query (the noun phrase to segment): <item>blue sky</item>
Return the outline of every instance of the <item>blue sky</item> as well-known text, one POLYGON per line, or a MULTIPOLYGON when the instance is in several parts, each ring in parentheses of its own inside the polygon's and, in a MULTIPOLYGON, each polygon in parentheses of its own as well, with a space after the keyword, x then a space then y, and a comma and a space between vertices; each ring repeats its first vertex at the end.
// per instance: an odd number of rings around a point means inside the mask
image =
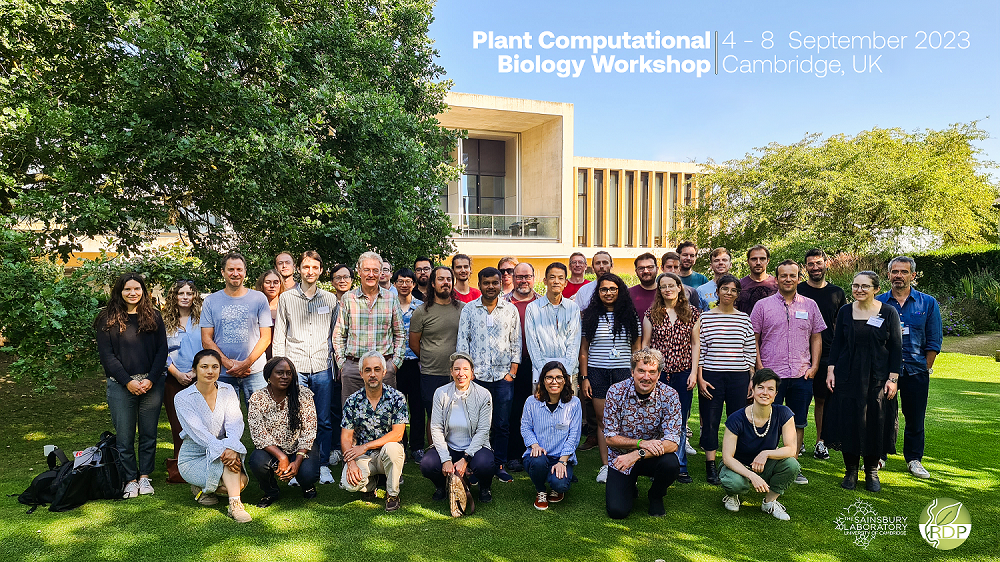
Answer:
POLYGON ((574 103, 575 107, 575 155, 698 162, 736 158, 770 142, 793 143, 809 132, 852 135, 875 126, 909 129, 941 129, 952 123, 977 120, 992 138, 979 144, 988 159, 1000 160, 1000 1, 927 2, 915 1, 762 2, 693 0, 681 2, 534 1, 464 2, 441 0, 436 7, 430 33, 454 91, 574 103), (598 55, 629 59, 709 60, 713 70, 699 78, 693 73, 639 73, 595 73, 590 50, 541 48, 538 39, 544 30, 559 35, 619 36, 660 32, 661 37, 711 33, 712 49, 602 49, 598 55), (811 58, 839 62, 844 71, 821 78, 812 73, 727 73, 742 60, 800 60, 811 58), (554 73, 500 73, 499 56, 584 61, 579 77, 560 78, 554 73), (806 49, 804 37, 832 36, 906 36, 899 48, 806 49), (531 34, 533 49, 473 49, 474 31, 493 32, 495 36, 531 34), (880 71, 854 73, 868 54, 877 59, 880 71), (772 32, 773 46, 766 50, 762 42, 765 32, 772 32), (791 32, 803 40, 798 49, 791 48, 791 32), (714 74, 716 46, 720 63, 718 76, 714 74), (735 45, 721 44, 732 31, 735 45))

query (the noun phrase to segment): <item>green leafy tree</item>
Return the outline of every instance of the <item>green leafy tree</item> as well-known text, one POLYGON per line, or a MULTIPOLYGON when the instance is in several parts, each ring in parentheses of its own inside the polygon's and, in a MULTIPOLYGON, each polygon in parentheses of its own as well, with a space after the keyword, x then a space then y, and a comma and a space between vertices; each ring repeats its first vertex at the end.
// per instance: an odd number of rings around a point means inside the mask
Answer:
POLYGON ((940 237, 946 247, 994 238, 997 215, 991 205, 999 191, 987 172, 996 165, 980 159, 981 151, 973 144, 989 136, 974 123, 952 125, 948 129, 908 133, 900 129, 874 129, 851 136, 810 134, 791 146, 772 143, 741 159, 704 165, 705 172, 697 178, 702 194, 699 207, 687 213, 693 227, 682 234, 696 238, 702 246, 724 246, 739 251, 761 242, 777 247, 790 246, 798 250, 817 245, 832 251, 876 254, 890 250, 892 238, 919 228, 940 237))
POLYGON ((118 253, 135 252, 162 230, 175 227, 206 261, 231 248, 239 248, 260 268, 280 250, 318 249, 329 261, 351 261, 372 247, 394 262, 405 262, 420 254, 441 256, 450 252, 450 223, 439 206, 440 190, 458 172, 448 164, 455 135, 440 128, 434 116, 442 111, 447 83, 427 33, 433 1, 213 0, 0 0, 0 101, 0 212, 41 227, 32 233, 33 243, 66 256, 86 237, 107 236, 118 253))

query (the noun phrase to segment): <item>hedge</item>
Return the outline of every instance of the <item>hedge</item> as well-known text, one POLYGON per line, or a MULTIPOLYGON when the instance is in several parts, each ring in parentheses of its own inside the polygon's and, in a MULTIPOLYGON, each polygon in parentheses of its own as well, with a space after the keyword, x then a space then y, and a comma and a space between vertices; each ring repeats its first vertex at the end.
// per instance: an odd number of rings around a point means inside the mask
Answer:
POLYGON ((919 281, 920 291, 943 292, 948 292, 959 283, 962 277, 983 270, 992 272, 996 275, 1000 275, 1000 246, 989 244, 956 247, 929 252, 913 256, 917 264, 917 269, 921 274, 919 281))

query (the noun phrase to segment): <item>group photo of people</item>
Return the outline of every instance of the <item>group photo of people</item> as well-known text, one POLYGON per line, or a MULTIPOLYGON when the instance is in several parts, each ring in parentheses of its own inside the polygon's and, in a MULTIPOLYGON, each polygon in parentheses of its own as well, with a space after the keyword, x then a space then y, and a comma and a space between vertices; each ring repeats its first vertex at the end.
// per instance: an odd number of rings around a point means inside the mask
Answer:
POLYGON ((603 250, 590 258, 578 252, 541 270, 511 255, 475 270, 471 256, 457 253, 444 265, 422 256, 410 266, 394 267, 376 252, 363 252, 353 264, 327 264, 317 251, 282 252, 254 283, 242 254, 229 252, 218 263, 225 288, 207 295, 190 279, 176 279, 156 300, 144 276, 130 271, 118 276, 94 324, 126 500, 155 493, 154 482, 190 486, 190 502, 223 507, 236 522, 253 521, 243 502, 265 510, 293 492, 310 501, 322 501, 322 486, 331 484, 394 513, 405 503, 446 503, 453 516, 493 502, 493 491, 523 472, 535 490, 522 501, 538 510, 556 509, 582 478, 604 484, 605 495, 582 500, 602 504, 609 519, 623 519, 642 507, 653 517, 665 516, 670 506, 669 488, 699 482, 719 487, 720 515, 751 506, 785 522, 795 515, 780 499, 786 494, 832 493, 833 487, 875 493, 902 429, 903 470, 919 480, 931 477, 923 462, 929 379, 943 340, 938 301, 914 288, 916 262, 908 256, 894 257, 883 272, 857 271, 849 287, 838 287, 826 279, 830 261, 822 248, 773 264, 768 247, 757 245, 738 258, 725 248, 702 250, 687 241, 661 257, 645 252, 634 259, 635 286, 613 272, 613 257, 603 250), (802 456, 831 462, 831 449, 843 455, 843 480, 812 483, 802 471, 802 456), (434 488, 430 498, 406 492, 403 471, 411 461, 434 488), (156 459, 161 407, 170 423, 171 457, 156 459), (598 470, 581 470, 577 454, 597 448, 598 470), (745 258, 749 274, 739 279, 730 273, 735 260, 745 258), (709 261, 708 276, 693 270, 698 257, 709 261))

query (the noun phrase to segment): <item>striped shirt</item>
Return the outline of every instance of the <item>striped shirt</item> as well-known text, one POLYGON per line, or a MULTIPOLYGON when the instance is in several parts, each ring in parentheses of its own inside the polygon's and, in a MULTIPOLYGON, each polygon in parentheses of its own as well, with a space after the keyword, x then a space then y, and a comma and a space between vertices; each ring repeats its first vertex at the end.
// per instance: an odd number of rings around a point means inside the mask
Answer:
POLYGON ((555 411, 550 411, 545 402, 530 395, 524 405, 520 431, 527 449, 523 456, 530 455, 532 445, 537 444, 546 451, 546 455, 555 457, 568 456, 567 462, 574 464, 578 461, 575 452, 580 439, 582 429, 582 407, 579 399, 575 396, 567 403, 559 401, 555 411))
POLYGON ((579 350, 581 338, 581 315, 577 304, 564 296, 558 305, 553 305, 547 297, 534 301, 526 307, 524 327, 526 344, 531 358, 533 383, 538 383, 542 367, 549 361, 556 360, 561 362, 571 377, 575 377, 579 368, 579 350))
POLYGON ((310 298, 297 286, 291 290, 284 292, 279 296, 272 345, 272 357, 288 357, 298 372, 306 374, 318 373, 330 369, 332 352, 332 335, 335 322, 333 314, 336 308, 337 300, 334 294, 317 287, 315 294, 310 298))
MULTIPOLYGON (((614 313, 609 311, 599 316, 597 327, 592 341, 589 342, 587 366, 609 369, 631 369, 632 342, 630 342, 627 330, 622 326, 617 334, 611 335, 614 323, 614 313)), ((638 329, 637 333, 641 335, 642 327, 637 318, 638 329)))
POLYGON ((738 311, 731 314, 720 313, 714 309, 701 315, 700 342, 700 355, 699 364, 704 370, 725 371, 741 371, 752 370, 756 363, 756 343, 754 331, 748 315, 738 311))
POLYGON ((392 355, 394 364, 399 368, 405 356, 406 344, 406 334, 403 327, 402 314, 397 297, 387 290, 380 287, 378 294, 372 302, 363 294, 361 286, 344 294, 333 337, 333 344, 339 368, 343 367, 349 357, 359 359, 367 352, 373 350, 387 356, 392 355))

